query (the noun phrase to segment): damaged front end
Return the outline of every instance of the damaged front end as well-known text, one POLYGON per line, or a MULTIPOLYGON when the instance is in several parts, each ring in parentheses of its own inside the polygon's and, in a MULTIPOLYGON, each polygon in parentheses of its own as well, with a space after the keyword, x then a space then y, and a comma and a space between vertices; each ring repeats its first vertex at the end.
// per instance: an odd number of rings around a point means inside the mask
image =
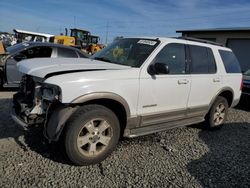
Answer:
POLYGON ((15 117, 22 121, 26 128, 29 126, 36 124, 45 124, 49 115, 50 115, 52 108, 60 104, 61 96, 61 91, 59 87, 54 85, 43 83, 43 79, 34 77, 28 75, 24 75, 22 79, 19 92, 13 96, 14 110, 15 117))

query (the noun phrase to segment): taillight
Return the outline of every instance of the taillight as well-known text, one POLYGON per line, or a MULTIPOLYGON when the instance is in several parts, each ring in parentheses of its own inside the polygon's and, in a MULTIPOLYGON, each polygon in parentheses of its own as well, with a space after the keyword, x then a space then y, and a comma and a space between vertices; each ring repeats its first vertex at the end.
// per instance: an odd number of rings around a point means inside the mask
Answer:
POLYGON ((243 76, 242 76, 240 88, 240 91, 242 91, 243 85, 243 76))

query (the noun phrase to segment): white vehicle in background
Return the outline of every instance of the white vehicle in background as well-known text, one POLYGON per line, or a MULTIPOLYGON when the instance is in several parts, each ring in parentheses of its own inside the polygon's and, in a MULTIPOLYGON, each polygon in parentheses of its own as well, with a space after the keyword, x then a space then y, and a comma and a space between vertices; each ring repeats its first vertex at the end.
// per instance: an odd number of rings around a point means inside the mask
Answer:
POLYGON ((15 34, 17 41, 17 43, 26 42, 50 42, 50 39, 55 36, 54 35, 43 33, 34 32, 23 30, 17 29, 13 29, 13 31, 15 34))
POLYGON ((191 39, 161 38, 125 38, 114 42, 88 59, 32 59, 23 61, 19 65, 19 70, 26 75, 23 78, 20 91, 14 95, 13 119, 26 128, 35 124, 42 124, 44 128, 44 135, 50 141, 64 140, 66 153, 72 162, 79 165, 95 164, 105 159, 115 148, 120 136, 133 137, 144 135, 176 127, 188 125, 205 121, 204 126, 211 129, 221 127, 226 119, 228 108, 236 105, 240 100, 242 76, 238 61, 231 50, 222 46, 206 41, 195 41, 191 39))

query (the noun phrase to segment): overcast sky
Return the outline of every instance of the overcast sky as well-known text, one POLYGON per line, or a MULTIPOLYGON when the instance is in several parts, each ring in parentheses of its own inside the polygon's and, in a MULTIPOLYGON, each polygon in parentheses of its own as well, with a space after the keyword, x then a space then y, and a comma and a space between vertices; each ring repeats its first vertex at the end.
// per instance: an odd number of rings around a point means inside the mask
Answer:
POLYGON ((248 0, 165 0, 93 0, 89 1, 79 0, 12 0, 0 0, 0 31, 6 31, 10 32, 15 28, 26 30, 55 34, 64 33, 64 27, 71 28, 75 27, 89 30, 93 34, 100 35, 104 43, 107 35, 109 42, 116 36, 176 36, 175 30, 190 29, 219 28, 226 27, 250 27, 250 1, 248 0))

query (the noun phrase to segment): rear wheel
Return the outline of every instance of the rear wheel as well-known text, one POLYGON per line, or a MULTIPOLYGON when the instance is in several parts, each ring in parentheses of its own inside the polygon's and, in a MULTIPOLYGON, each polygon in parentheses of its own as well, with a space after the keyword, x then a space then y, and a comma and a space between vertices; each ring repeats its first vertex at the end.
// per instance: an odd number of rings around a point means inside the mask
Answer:
POLYGON ((116 116, 112 111, 105 107, 100 105, 87 105, 82 107, 75 113, 72 116, 67 124, 67 128, 65 134, 65 147, 66 153, 69 158, 74 164, 79 165, 84 165, 95 164, 100 162, 106 158, 114 149, 119 140, 120 130, 119 122, 116 116))
POLYGON ((214 129, 222 127, 226 119, 228 111, 228 103, 226 99, 224 97, 218 96, 211 108, 209 112, 206 117, 206 128, 210 129, 214 129))

